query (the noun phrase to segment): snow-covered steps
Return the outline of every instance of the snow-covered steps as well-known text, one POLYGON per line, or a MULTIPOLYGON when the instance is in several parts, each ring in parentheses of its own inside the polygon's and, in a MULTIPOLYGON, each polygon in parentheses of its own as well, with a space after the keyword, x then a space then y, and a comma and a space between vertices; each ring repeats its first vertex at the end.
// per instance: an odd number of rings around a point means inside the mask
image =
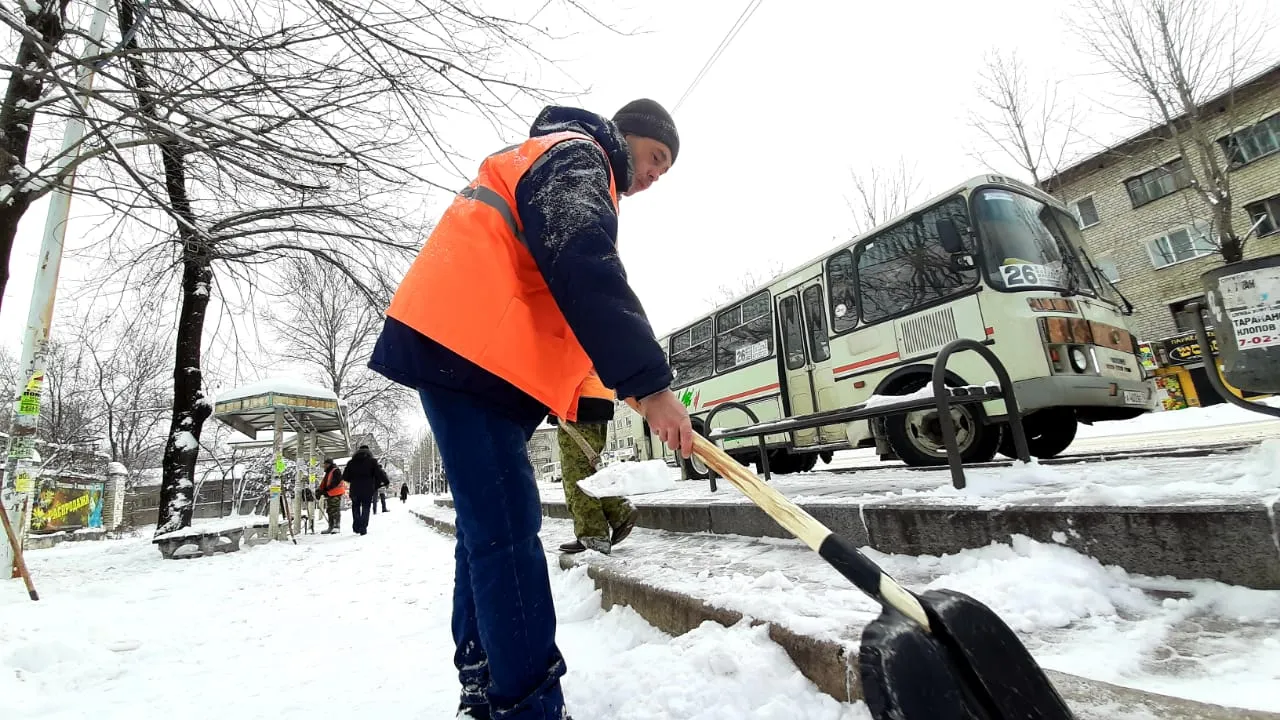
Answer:
MULTIPOLYGON (((1260 589, 1280 589, 1280 439, 1270 439, 1247 451, 1193 458, 1134 459, 1110 462, 969 469, 967 488, 953 489, 947 470, 923 471, 889 467, 851 473, 832 471, 775 476, 769 483, 834 530, 856 542, 887 552, 912 555, 949 553, 1009 541, 1015 534, 1071 547, 1104 563, 1144 575, 1213 580, 1260 589)), ((641 508, 640 526, 677 532, 703 532, 785 538, 785 531, 723 479, 714 493, 707 482, 679 481, 674 490, 631 497, 641 508)), ((569 517, 559 484, 540 485, 545 515, 555 518, 569 517)))
MULTIPOLYGON (((940 557, 915 557, 869 552, 890 573, 912 588, 949 587, 966 592, 989 605, 1019 632, 1082 718, 1280 718, 1280 699, 1273 691, 1280 673, 1280 592, 1258 591, 1206 581, 1154 580, 1107 567, 1066 547, 1019 537, 1013 542, 940 557), (1227 709, 1221 703, 1254 710, 1227 709)), ((587 553, 557 558, 563 567, 585 565, 607 605, 627 604, 663 631, 680 634, 708 622, 730 625, 743 621, 769 624, 769 634, 819 688, 840 700, 857 699, 856 655, 861 626, 874 617, 878 608, 796 540, 638 529, 609 556, 587 553)), ((444 532, 452 531, 453 512, 424 501, 415 506, 415 514, 444 532)), ((543 542, 549 550, 573 537, 569 522, 550 518, 544 523, 543 542)))

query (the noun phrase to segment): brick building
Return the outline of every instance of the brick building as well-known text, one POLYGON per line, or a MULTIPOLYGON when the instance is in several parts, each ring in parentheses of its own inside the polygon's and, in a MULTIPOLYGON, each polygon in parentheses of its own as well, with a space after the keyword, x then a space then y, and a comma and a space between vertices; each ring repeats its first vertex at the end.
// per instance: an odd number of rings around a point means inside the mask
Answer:
MULTIPOLYGON (((1043 186, 1069 205, 1078 217, 1094 260, 1136 308, 1131 321, 1140 340, 1151 342, 1183 334, 1191 328, 1183 309, 1188 302, 1203 298, 1199 276, 1223 261, 1208 236, 1210 214, 1203 199, 1188 185, 1190 177, 1176 147, 1163 126, 1153 128, 1077 163, 1045 181, 1043 186)), ((1217 142, 1214 149, 1230 174, 1236 233, 1243 237, 1254 224, 1259 225, 1245 245, 1246 259, 1280 252, 1280 65, 1275 66, 1202 106, 1217 142)))

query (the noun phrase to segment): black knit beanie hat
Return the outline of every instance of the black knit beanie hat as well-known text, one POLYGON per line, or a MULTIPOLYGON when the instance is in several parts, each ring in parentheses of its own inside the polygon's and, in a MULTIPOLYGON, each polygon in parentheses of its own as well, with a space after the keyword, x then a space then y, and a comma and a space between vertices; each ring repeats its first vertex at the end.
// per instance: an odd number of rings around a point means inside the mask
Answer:
POLYGON ((653 139, 662 142, 670 149, 673 165, 679 150, 679 137, 672 117, 658 102, 648 99, 639 99, 626 104, 613 116, 613 121, 624 135, 629 134, 653 139))

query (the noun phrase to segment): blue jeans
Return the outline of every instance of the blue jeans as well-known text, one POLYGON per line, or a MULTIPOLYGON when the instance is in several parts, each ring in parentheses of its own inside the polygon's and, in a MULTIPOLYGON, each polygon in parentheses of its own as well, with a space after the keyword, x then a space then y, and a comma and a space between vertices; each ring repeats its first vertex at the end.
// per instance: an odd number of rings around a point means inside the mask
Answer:
POLYGON ((538 534, 541 528, 541 506, 526 446, 538 422, 524 426, 471 399, 448 390, 421 390, 420 398, 439 448, 456 510, 457 535, 452 627, 463 705, 489 704, 493 720, 562 720, 565 705, 559 681, 567 668, 555 642, 556 622, 546 558, 538 534))

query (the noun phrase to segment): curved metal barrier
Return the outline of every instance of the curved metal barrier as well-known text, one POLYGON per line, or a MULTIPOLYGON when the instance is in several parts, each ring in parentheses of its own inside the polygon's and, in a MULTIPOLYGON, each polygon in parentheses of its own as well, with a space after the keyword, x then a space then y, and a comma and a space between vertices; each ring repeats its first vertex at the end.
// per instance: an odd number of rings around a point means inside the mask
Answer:
MULTIPOLYGON (((953 484, 957 489, 966 487, 962 458, 957 444, 955 424, 950 413, 954 405, 977 404, 999 399, 1005 403, 1008 427, 1012 433, 1017 459, 1029 463, 1030 458, 1020 410, 1015 397, 1012 382, 1006 369, 994 353, 981 342, 963 338, 950 342, 940 350, 933 363, 932 378, 933 398, 916 398, 868 407, 864 404, 764 423, 746 406, 736 402, 723 403, 714 408, 706 419, 707 437, 718 444, 723 440, 754 437, 758 439, 761 464, 766 480, 769 474, 765 436, 899 414, 936 407, 953 484), (951 387, 946 386, 947 364, 954 354, 967 350, 977 352, 995 373, 999 385, 951 387), (713 420, 720 410, 726 407, 743 411, 753 424, 737 428, 710 429, 713 420)), ((717 490, 714 470, 710 479, 712 492, 717 490)))

